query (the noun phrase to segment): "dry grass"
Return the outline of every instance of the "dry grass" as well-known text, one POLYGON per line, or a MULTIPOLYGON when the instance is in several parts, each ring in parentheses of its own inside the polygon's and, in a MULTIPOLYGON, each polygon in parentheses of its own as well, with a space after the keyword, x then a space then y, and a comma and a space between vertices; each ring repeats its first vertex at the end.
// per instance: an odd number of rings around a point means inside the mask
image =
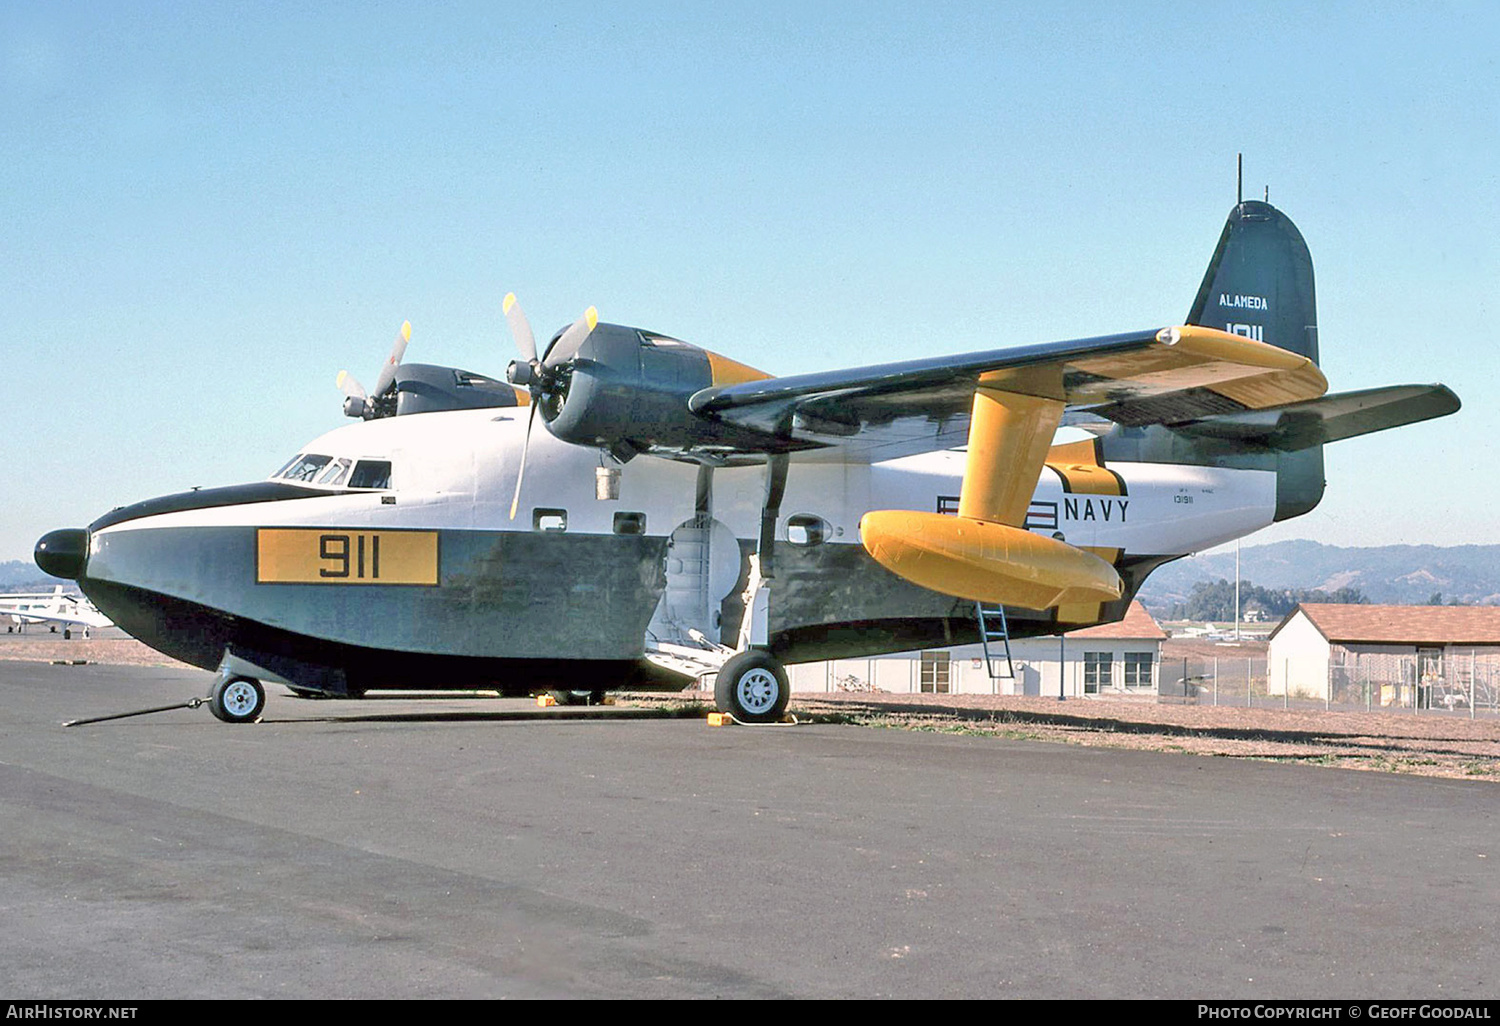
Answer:
MULTIPOLYGON (((1141 699, 1056 699, 979 695, 865 694, 795 694, 790 711, 800 718, 891 728, 991 736, 1012 739, 1289 762, 1421 775, 1500 781, 1500 720, 1443 714, 1311 712, 1264 708, 1163 704, 1141 699)), ((711 706, 712 695, 689 691, 679 696, 630 696, 641 703, 697 701, 711 706)))

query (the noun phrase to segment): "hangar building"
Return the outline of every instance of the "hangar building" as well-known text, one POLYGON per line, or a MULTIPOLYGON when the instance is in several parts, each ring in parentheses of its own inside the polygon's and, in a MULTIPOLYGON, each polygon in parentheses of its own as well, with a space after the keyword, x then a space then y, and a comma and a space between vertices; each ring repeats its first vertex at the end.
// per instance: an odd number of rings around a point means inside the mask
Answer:
POLYGON ((1500 606, 1406 606, 1355 604, 1300 604, 1274 629, 1269 638, 1268 675, 1270 694, 1348 701, 1352 698, 1383 706, 1469 705, 1473 692, 1482 706, 1500 680, 1500 606))

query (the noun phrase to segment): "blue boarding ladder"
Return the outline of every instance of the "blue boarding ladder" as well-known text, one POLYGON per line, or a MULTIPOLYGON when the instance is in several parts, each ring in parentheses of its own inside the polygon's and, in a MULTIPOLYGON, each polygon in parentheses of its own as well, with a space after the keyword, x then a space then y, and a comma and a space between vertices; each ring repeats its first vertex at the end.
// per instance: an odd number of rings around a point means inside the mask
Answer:
POLYGON ((975 602, 976 616, 987 670, 992 682, 1002 679, 1015 679, 1007 622, 1003 605, 975 602), (1002 673, 1000 656, 991 645, 998 642, 1003 647, 1004 659, 1002 673))

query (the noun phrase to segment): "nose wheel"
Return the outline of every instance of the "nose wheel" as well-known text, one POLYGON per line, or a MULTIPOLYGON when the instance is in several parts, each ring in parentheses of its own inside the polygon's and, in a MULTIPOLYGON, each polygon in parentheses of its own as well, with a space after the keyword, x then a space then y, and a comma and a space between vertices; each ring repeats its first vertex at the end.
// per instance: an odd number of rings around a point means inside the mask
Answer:
POLYGON ((715 687, 715 698, 717 709, 744 723, 778 723, 785 714, 790 692, 787 676, 783 665, 768 653, 757 649, 750 649, 732 656, 718 672, 715 687))
POLYGON ((249 723, 258 720, 263 713, 266 699, 264 689, 258 681, 247 677, 233 677, 216 681, 209 698, 209 709, 215 717, 227 723, 249 723))

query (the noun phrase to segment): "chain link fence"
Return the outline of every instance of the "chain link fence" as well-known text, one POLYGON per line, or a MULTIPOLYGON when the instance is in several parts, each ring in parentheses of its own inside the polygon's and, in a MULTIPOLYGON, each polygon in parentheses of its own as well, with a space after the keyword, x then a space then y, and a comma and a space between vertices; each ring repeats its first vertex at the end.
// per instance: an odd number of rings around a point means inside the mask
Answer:
POLYGON ((1164 658, 1160 668, 1159 702, 1296 709, 1432 714, 1477 717, 1500 716, 1500 652, 1469 649, 1445 649, 1440 657, 1431 654, 1361 653, 1335 649, 1335 660, 1285 659, 1272 666, 1266 658, 1232 656, 1164 658))

